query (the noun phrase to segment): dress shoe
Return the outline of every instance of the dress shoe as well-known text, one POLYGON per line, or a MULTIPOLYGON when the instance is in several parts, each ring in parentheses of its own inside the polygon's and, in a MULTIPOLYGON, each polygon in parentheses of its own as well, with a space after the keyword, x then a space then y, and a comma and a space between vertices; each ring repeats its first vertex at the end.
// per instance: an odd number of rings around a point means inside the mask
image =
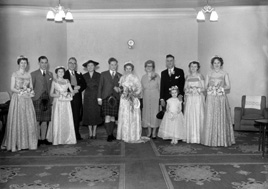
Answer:
POLYGON ((107 138, 107 142, 112 142, 112 138, 110 134, 107 138))
POLYGON ((97 139, 97 136, 93 136, 92 140, 93 139, 97 139))
POLYGON ((38 147, 43 144, 43 140, 38 140, 38 147))
POLYGON ((112 140, 116 140, 116 136, 115 138, 112 134, 111 137, 112 140))
POLYGON ((79 140, 79 141, 84 139, 82 137, 78 137, 77 140, 79 140))
POLYGON ((155 136, 153 136, 152 139, 155 140, 158 138, 155 136))
POLYGON ((43 144, 48 145, 52 145, 52 142, 49 142, 46 138, 44 141, 43 139, 43 144))

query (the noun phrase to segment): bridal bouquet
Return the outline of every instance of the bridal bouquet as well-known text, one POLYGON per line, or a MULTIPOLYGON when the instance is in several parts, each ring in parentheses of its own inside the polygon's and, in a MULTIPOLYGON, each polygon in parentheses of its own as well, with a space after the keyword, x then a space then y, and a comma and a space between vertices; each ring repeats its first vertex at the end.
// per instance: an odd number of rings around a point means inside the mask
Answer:
POLYGON ((199 95, 201 92, 201 88, 199 87, 193 86, 189 86, 191 87, 187 87, 185 92, 187 96, 188 95, 199 95))
POLYGON ((209 86, 207 90, 207 94, 210 95, 217 96, 221 96, 225 94, 224 88, 218 85, 214 86, 209 86))
POLYGON ((27 86, 23 86, 19 91, 19 96, 21 96, 25 98, 30 98, 34 96, 35 94, 32 88, 28 88, 27 86))
POLYGON ((64 93, 60 93, 60 95, 59 100, 62 101, 71 101, 72 99, 72 93, 68 92, 62 92, 64 93))
POLYGON ((124 86, 123 92, 122 94, 122 98, 127 100, 128 101, 129 101, 131 108, 132 112, 134 110, 134 106, 136 109, 139 105, 139 99, 138 101, 139 95, 136 93, 138 92, 138 88, 136 86, 132 85, 128 86, 124 86))

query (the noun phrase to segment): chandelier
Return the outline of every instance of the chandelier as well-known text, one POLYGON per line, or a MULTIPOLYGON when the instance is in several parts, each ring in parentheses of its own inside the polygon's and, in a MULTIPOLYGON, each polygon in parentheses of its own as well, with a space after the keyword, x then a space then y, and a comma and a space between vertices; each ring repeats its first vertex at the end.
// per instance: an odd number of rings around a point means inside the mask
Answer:
POLYGON ((207 1, 207 5, 202 8, 204 9, 202 9, 198 12, 197 17, 196 16, 197 21, 205 21, 205 13, 209 13, 210 15, 210 20, 211 22, 215 22, 218 21, 218 15, 214 8, 212 8, 212 7, 208 5, 208 0, 207 1))
POLYGON ((56 22, 62 22, 64 20, 69 21, 73 21, 73 16, 69 9, 65 9, 64 7, 60 5, 60 0, 59 1, 59 5, 54 8, 50 8, 52 9, 48 11, 47 16, 46 15, 47 20, 54 20, 56 22))

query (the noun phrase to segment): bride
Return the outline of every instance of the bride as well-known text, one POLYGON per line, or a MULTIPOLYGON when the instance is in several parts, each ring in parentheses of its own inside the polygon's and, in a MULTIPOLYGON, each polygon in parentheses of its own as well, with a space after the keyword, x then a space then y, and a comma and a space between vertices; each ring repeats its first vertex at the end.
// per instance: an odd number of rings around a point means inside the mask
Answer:
POLYGON ((120 100, 120 102, 118 118, 117 139, 120 140, 131 143, 136 143, 145 142, 145 137, 141 138, 142 129, 141 124, 141 118, 140 103, 139 99, 142 88, 141 83, 138 77, 133 74, 134 69, 134 65, 130 62, 126 62, 124 65, 124 69, 125 73, 120 79, 119 84, 122 94, 120 100))

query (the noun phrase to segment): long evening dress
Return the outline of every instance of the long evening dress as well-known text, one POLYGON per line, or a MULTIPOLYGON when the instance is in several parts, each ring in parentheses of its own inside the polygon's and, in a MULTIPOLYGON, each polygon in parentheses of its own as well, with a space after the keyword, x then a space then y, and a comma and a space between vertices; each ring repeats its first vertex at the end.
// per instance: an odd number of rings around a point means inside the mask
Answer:
POLYGON ((146 73, 142 78, 141 82, 142 84, 143 109, 142 110, 142 126, 145 128, 149 127, 154 128, 155 128, 159 127, 160 121, 156 118, 156 114, 158 113, 160 90, 160 76, 157 74, 156 73, 154 78, 148 77, 148 75, 146 73))
MULTIPOLYGON (((38 141, 37 137, 36 120, 36 116, 32 100, 30 97, 23 97, 17 93, 13 93, 10 103, 7 121, 5 136, 2 145, 5 149, 10 150, 13 152, 24 149, 30 149, 32 150, 37 149, 37 141, 38 141)), ((15 78, 15 88, 19 90, 25 87, 30 88, 31 76, 27 73, 24 77, 20 76, 15 72, 11 76, 15 78)))
MULTIPOLYGON (((76 144, 76 138, 75 134, 73 117, 72 113, 71 104, 69 100, 68 101, 62 100, 58 98, 54 98, 52 109, 52 120, 49 125, 49 127, 47 133, 47 138, 50 143, 51 141, 53 145, 64 144, 76 144)), ((67 92, 68 88, 68 80, 65 80, 65 84, 60 84, 56 81, 53 81, 54 83, 56 93, 61 94, 63 94, 67 92)))
MULTIPOLYGON (((227 97, 225 94, 215 95, 217 94, 209 94, 209 91, 206 98, 205 113, 205 121, 201 137, 201 144, 209 146, 223 146, 227 147, 235 143, 232 120, 231 119, 231 112, 227 97)), ((221 75, 217 77, 214 76, 210 73, 208 76, 208 88, 216 86, 221 87, 225 87, 225 78, 227 74, 226 72, 221 72, 221 75)))
POLYGON ((186 136, 186 132, 183 115, 181 111, 182 107, 182 100, 181 102, 178 98, 174 98, 172 97, 167 100, 167 108, 160 126, 159 129, 158 133, 158 137, 165 139, 163 140, 170 139, 181 140, 185 141, 186 136))
POLYGON ((118 118, 117 139, 120 140, 131 143, 137 143, 142 142, 141 137, 142 130, 141 123, 141 115, 138 96, 140 95, 142 87, 141 88, 141 83, 138 78, 138 77, 132 74, 130 74, 121 77, 119 82, 120 86, 122 86, 125 93, 121 94, 120 102, 118 118), (131 100, 126 97, 127 92, 130 88, 133 89, 134 93, 135 94, 133 99, 131 100))
POLYGON ((204 96, 202 92, 202 90, 204 87, 204 78, 200 75, 196 75, 198 76, 189 76, 186 78, 185 89, 185 104, 186 102, 184 116, 185 117, 186 133, 186 142, 189 143, 200 143, 200 139, 202 128, 203 130, 204 114, 204 96))

